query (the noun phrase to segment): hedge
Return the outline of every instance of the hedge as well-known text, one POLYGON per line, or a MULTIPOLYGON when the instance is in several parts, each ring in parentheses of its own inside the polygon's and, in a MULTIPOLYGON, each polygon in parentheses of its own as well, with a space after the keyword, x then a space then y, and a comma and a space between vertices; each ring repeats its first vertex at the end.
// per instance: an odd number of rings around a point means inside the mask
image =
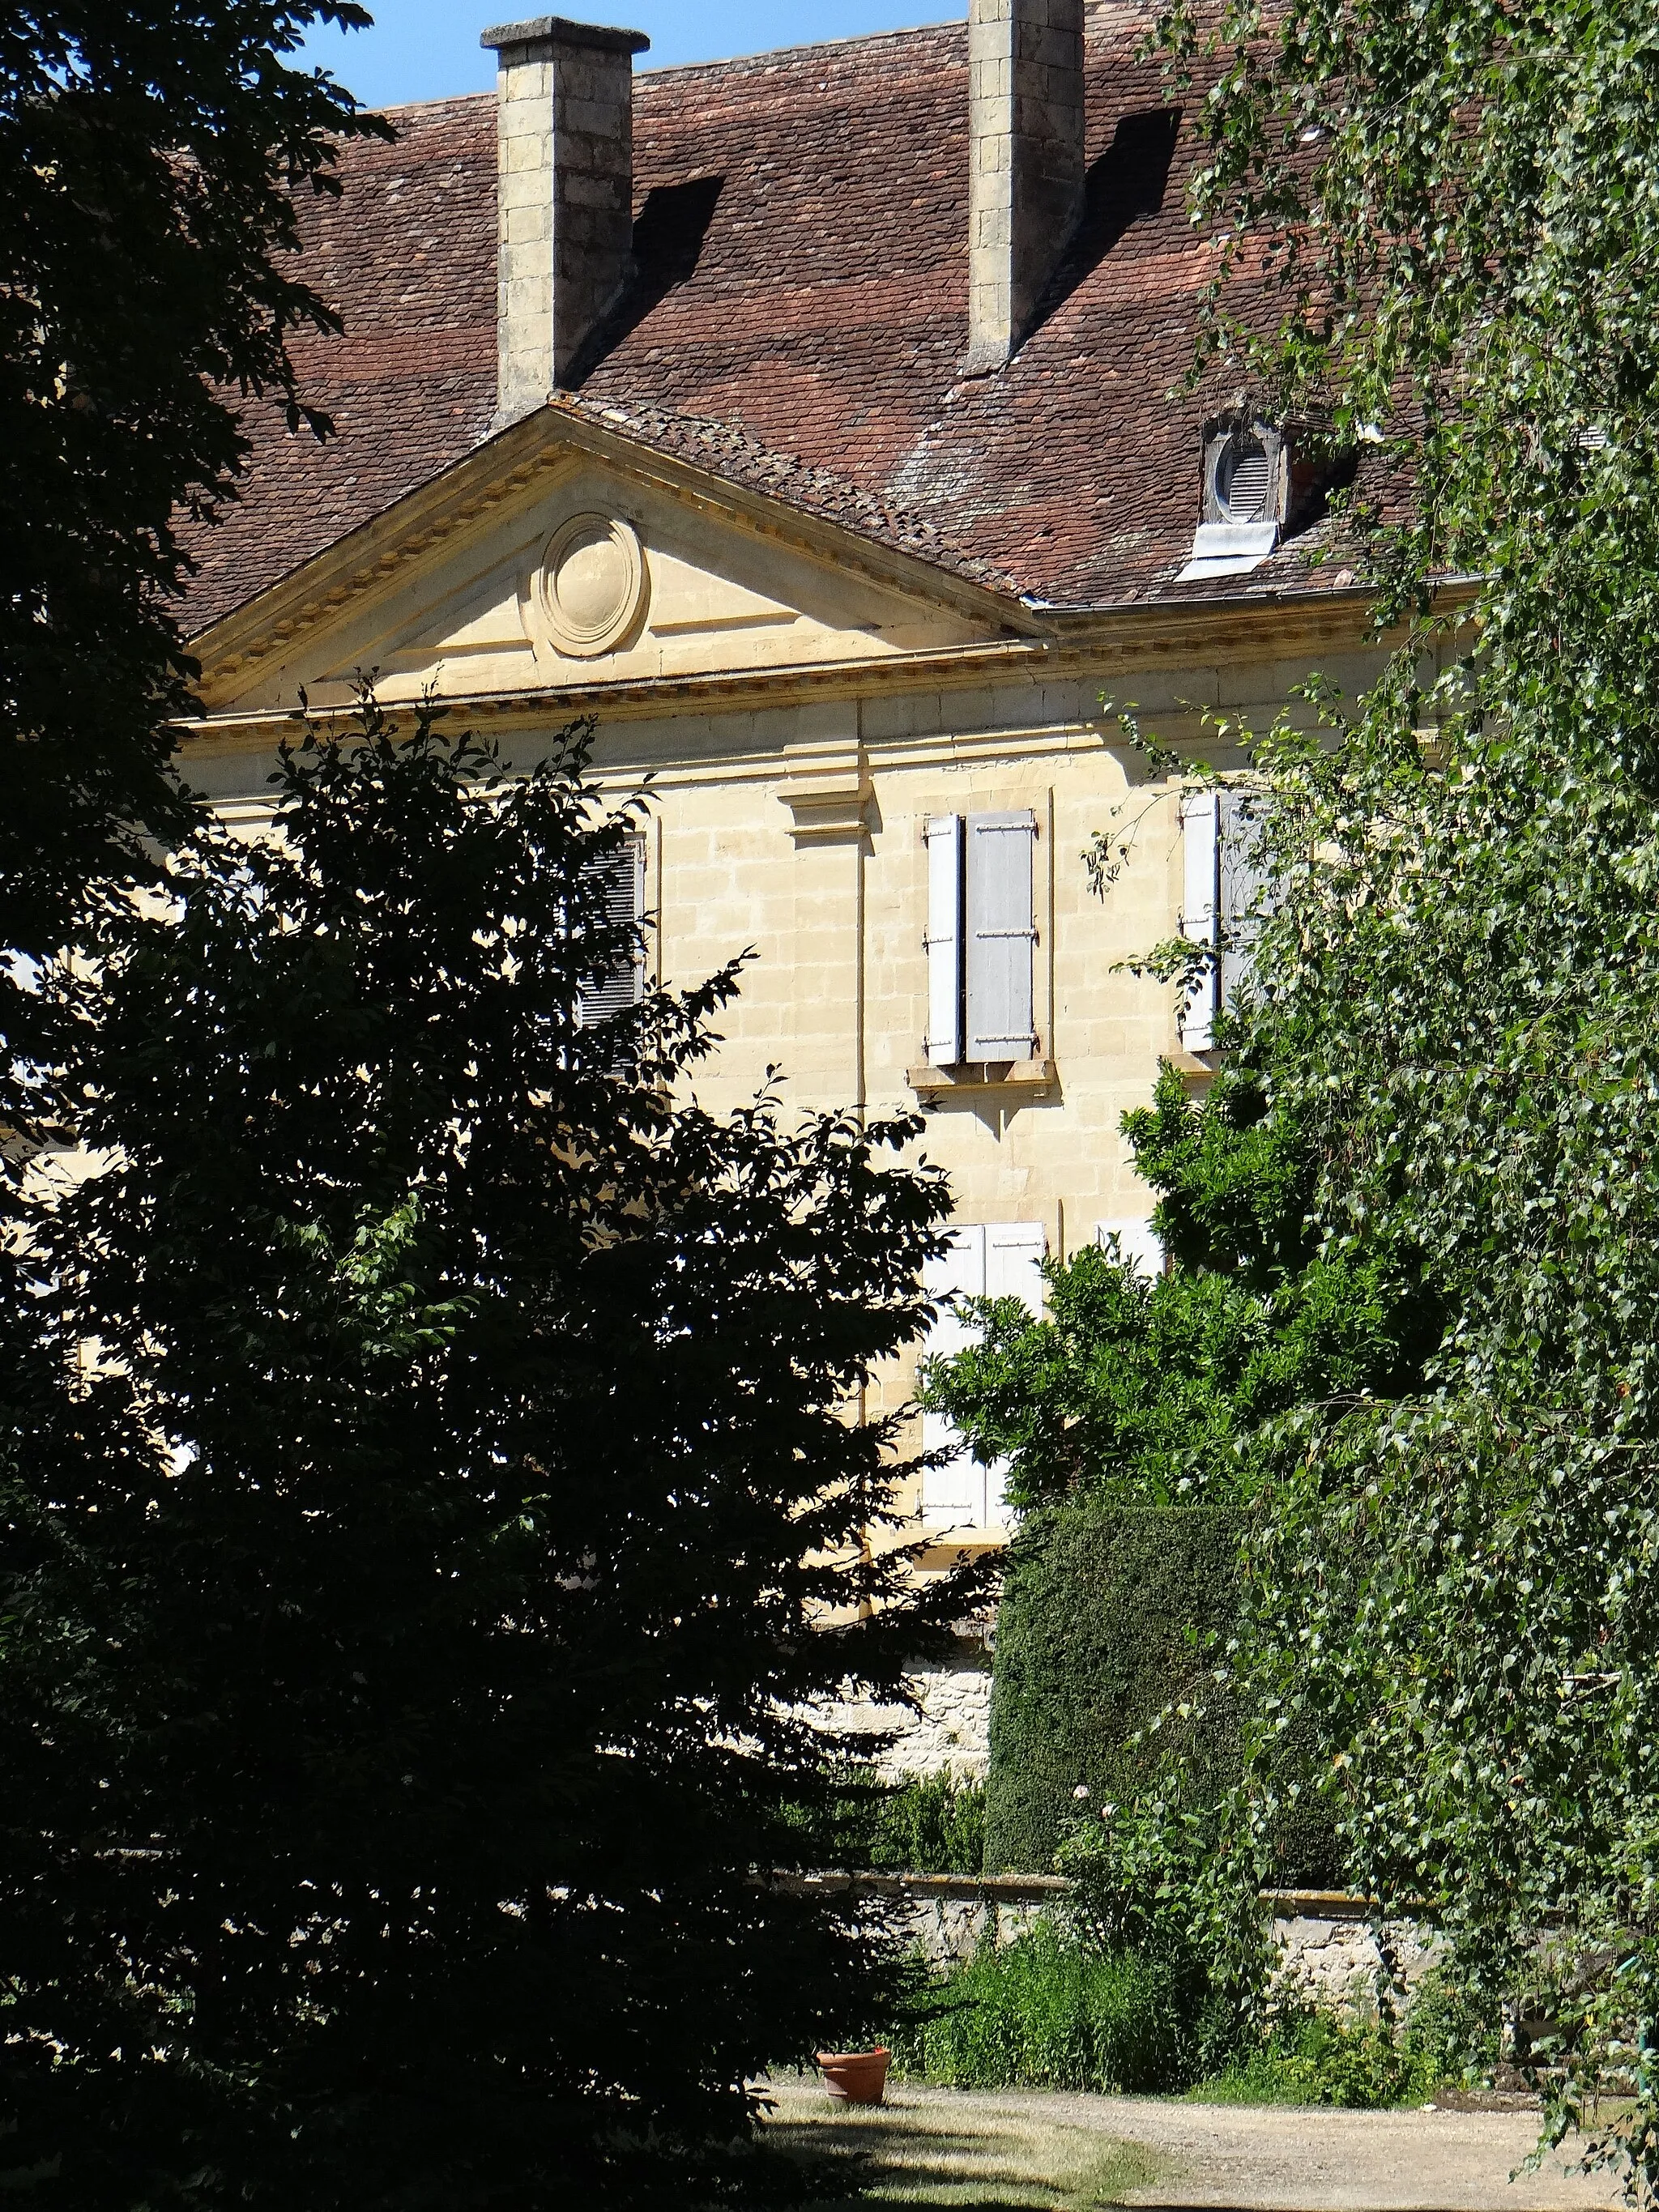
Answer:
POLYGON ((1077 1814, 1074 1790, 1086 1784, 1092 1805, 1129 1801, 1148 1784, 1157 1762, 1174 1752, 1197 1791, 1225 1783, 1238 1761, 1235 1716, 1200 1676, 1214 1665, 1196 1639, 1231 1626, 1237 1610, 1237 1516, 1218 1509, 1143 1509, 1085 1500, 1033 1512, 1012 1547, 995 1636, 986 1816, 988 1871, 1046 1872, 1077 1814), (1164 1709, 1200 1691, 1207 1692, 1190 1719, 1160 1732, 1151 1748, 1127 1741, 1164 1709))
MULTIPOLYGON (((1073 1502, 1031 1513, 1012 1547, 995 1638, 985 1843, 987 1871, 1044 1872, 1079 1811, 1074 1790, 1087 1786, 1090 1808, 1134 1802, 1174 1759, 1190 1802, 1210 1802, 1237 1776, 1239 1753, 1236 1714, 1210 1676, 1216 1660, 1205 1641, 1235 1626, 1238 1608, 1238 1516, 1220 1508, 1128 1508, 1096 1499, 1073 1502), (1193 1709, 1139 1747, 1130 1740, 1161 1711, 1187 1703, 1193 1709)), ((1305 1785, 1281 1823, 1275 1848, 1277 1887, 1340 1887, 1342 1874, 1328 1811, 1305 1785)), ((1316 1749, 1304 1732, 1287 1739, 1283 1775, 1312 1779, 1316 1749)))

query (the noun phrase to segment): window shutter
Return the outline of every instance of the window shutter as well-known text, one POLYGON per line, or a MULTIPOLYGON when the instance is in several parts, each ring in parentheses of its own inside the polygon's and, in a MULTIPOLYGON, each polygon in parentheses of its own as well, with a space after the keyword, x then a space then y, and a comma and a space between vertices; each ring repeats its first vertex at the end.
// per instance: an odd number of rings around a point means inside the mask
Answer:
MULTIPOLYGON (((988 1224, 985 1232, 987 1297, 1018 1297, 1036 1319, 1043 1313, 1045 1286, 1041 1267, 1048 1249, 1046 1231, 1041 1223, 988 1224)), ((983 1515, 985 1526, 995 1526, 1003 1523, 1006 1481, 1011 1462, 1000 1459, 983 1468, 984 1489, 983 1515)))
MULTIPOLYGON (((617 851, 590 859, 581 866, 584 882, 601 889, 607 923, 618 928, 637 924, 643 914, 644 847, 641 840, 629 839, 617 851)), ((643 994, 643 961, 637 950, 586 985, 580 995, 580 1018, 583 1026, 594 1026, 635 1006, 643 994)))
MULTIPOLYGON (((1218 794, 1213 789, 1187 793, 1181 802, 1184 884, 1181 933, 1190 942, 1212 948, 1216 946, 1219 878, 1218 794)), ((1212 1048, 1214 1017, 1218 1002, 1218 976, 1212 961, 1182 1009, 1180 1020, 1182 1042, 1189 1051, 1204 1052, 1212 1048)))
MULTIPOLYGON (((1018 1223, 962 1227, 953 1231, 951 1252, 924 1269, 924 1285, 932 1298, 1018 1296, 1038 1316, 1042 1310, 1043 1283, 1040 1266, 1048 1247, 1042 1224, 1018 1223)), ((942 1414, 923 1415, 923 1449, 953 1449, 953 1457, 924 1478, 923 1518, 929 1526, 988 1528, 1002 1525, 1006 1460, 985 1467, 974 1459, 952 1424, 942 1414)), ((923 1347, 925 1356, 947 1357, 979 1338, 951 1305, 943 1308, 923 1347)))
POLYGON ((961 816, 946 815, 929 819, 926 831, 928 886, 928 913, 926 940, 928 968, 928 1012, 926 1058, 934 1066, 954 1066, 962 1060, 962 979, 963 823, 961 816))
MULTIPOLYGON (((954 1425, 941 1413, 924 1413, 922 1425, 923 1449, 927 1452, 953 1449, 953 1456, 941 1466, 926 1471, 923 1480, 923 1518, 929 1525, 981 1525, 983 1513, 984 1470, 972 1457, 954 1425)), ((923 1288, 933 1301, 985 1294, 984 1229, 973 1225, 953 1231, 948 1253, 923 1267, 923 1288)), ((921 1348, 924 1357, 949 1357, 975 1340, 954 1304, 943 1304, 921 1348)))
POLYGON ((963 1057, 973 1061, 1005 1061, 1030 1058, 1034 1049, 1032 957, 1032 854, 1036 830, 1035 816, 1025 811, 970 815, 967 819, 965 995, 967 1034, 963 1057))
POLYGON ((1045 1289, 1041 1264, 1047 1254, 1047 1237, 1043 1224, 1033 1223, 988 1224, 986 1228, 986 1297, 993 1298, 1018 1297, 1036 1316, 1042 1316, 1045 1289))
POLYGON ((1165 1273, 1165 1255, 1163 1243, 1150 1219, 1139 1218, 1117 1218, 1096 1224, 1096 1243, 1122 1265, 1133 1264, 1140 1273, 1157 1278, 1165 1273))
POLYGON ((1220 911, 1222 919, 1219 1004, 1230 1008, 1252 970, 1269 884, 1262 863, 1263 794, 1249 786, 1228 786, 1218 794, 1220 911))

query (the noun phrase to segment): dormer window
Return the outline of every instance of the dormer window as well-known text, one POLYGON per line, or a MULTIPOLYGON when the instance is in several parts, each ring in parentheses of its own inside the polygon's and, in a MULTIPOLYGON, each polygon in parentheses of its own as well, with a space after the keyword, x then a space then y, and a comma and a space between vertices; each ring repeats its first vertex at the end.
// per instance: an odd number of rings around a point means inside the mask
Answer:
POLYGON ((1188 561, 1176 580, 1185 581, 1248 574, 1267 559, 1277 547, 1285 518, 1285 456, 1284 438, 1278 428, 1255 419, 1234 417, 1206 426, 1204 441, 1200 519, 1188 561))
POLYGON ((1322 513, 1326 492, 1352 477, 1353 456, 1328 454, 1304 426, 1272 424, 1248 413, 1235 413, 1207 423, 1203 436, 1200 513, 1191 554, 1178 582, 1248 574, 1267 560, 1284 538, 1305 527, 1322 513))
POLYGON ((1236 429, 1220 441, 1211 441, 1207 507, 1214 507, 1214 520, 1237 526, 1281 521, 1275 495, 1280 442, 1276 434, 1252 428, 1236 429))

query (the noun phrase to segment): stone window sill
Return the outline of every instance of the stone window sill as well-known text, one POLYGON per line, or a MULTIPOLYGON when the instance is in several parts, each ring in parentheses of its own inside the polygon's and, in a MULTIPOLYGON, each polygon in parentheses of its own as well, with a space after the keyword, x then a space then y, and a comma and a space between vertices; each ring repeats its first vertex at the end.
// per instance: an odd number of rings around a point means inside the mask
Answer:
POLYGON ((919 1096, 933 1097, 971 1092, 1017 1091, 1040 1097, 1058 1085, 1058 1072, 1054 1061, 1042 1058, 1021 1061, 999 1062, 963 1062, 950 1067, 923 1066, 907 1070, 906 1082, 919 1096))

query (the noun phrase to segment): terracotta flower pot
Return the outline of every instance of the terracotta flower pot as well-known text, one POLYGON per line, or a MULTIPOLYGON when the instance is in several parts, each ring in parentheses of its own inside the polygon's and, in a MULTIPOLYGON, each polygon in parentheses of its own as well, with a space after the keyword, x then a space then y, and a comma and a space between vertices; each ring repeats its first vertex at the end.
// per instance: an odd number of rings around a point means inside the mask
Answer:
POLYGON ((816 2058, 828 2095, 833 2100, 863 2105, 881 2104, 891 2051, 885 2046, 862 2052, 817 2053, 816 2058))

